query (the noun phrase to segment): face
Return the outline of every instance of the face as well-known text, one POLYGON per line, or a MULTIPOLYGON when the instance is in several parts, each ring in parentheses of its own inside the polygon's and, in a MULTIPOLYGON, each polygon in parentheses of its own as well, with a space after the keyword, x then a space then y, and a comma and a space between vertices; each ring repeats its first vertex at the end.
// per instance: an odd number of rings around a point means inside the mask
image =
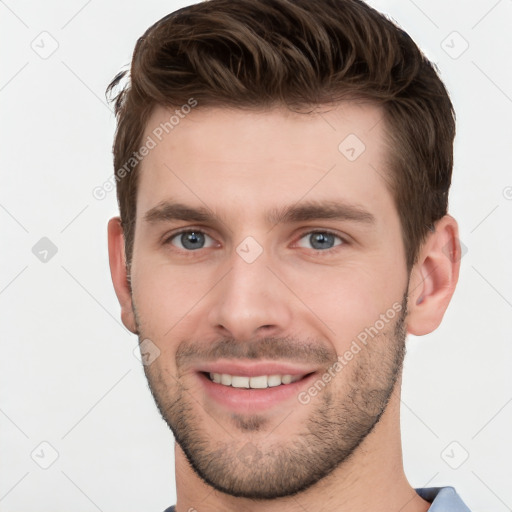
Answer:
POLYGON ((143 140, 150 136, 158 142, 141 163, 133 257, 131 268, 132 301, 139 337, 156 357, 144 368, 157 405, 196 473, 214 488, 235 496, 270 499, 302 491, 341 466, 371 431, 385 409, 400 374, 404 351, 408 277, 398 215, 386 182, 388 174, 381 109, 367 104, 346 103, 319 114, 296 114, 283 109, 255 112, 215 108, 193 110, 159 142, 152 133, 173 114, 161 107, 153 112, 143 140))

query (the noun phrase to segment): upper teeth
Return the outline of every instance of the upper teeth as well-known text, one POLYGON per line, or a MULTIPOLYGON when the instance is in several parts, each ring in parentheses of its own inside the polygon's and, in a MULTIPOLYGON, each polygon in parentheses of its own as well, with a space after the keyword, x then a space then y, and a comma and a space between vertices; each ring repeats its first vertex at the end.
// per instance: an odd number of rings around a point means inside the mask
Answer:
POLYGON ((283 384, 289 384, 298 380, 302 377, 301 376, 283 375, 265 375, 249 377, 245 376, 239 376, 227 374, 214 373, 210 373, 210 378, 213 382, 238 388, 257 388, 261 389, 269 387, 274 387, 283 384))

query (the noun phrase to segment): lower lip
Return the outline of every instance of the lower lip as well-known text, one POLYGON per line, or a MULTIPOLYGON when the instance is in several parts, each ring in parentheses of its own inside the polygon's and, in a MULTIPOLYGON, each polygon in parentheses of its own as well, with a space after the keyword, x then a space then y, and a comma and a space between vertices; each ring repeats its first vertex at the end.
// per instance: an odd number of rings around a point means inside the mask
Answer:
POLYGON ((251 412, 264 411, 281 404, 286 401, 297 398, 301 390, 308 385, 315 377, 315 373, 309 375, 298 381, 288 384, 260 389, 244 388, 237 388, 212 382, 204 373, 197 373, 208 396, 216 402, 234 412, 251 412))

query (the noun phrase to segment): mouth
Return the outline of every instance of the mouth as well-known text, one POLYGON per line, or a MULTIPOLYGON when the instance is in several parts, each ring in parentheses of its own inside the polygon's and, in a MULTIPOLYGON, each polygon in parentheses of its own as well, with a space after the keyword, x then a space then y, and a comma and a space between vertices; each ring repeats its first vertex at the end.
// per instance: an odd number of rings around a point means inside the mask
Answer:
MULTIPOLYGON (((287 402, 296 402, 301 390, 311 384, 319 370, 310 367, 275 363, 246 364, 239 362, 219 362, 200 368, 196 368, 196 373, 206 395, 206 402, 209 408, 218 405, 230 412, 245 413, 251 413, 269 411, 287 402)), ((300 404, 294 404, 295 408, 300 404)))

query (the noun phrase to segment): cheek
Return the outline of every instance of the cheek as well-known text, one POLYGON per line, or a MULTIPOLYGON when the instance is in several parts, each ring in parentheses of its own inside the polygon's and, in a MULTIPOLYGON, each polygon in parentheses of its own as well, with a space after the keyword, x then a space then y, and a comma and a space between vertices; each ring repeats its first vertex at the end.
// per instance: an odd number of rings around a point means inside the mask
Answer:
POLYGON ((182 330, 194 313, 198 305, 208 289, 208 280, 204 269, 201 270, 200 266, 172 266, 152 261, 143 264, 139 263, 133 270, 132 279, 132 287, 134 300, 144 332, 148 337, 152 336, 161 342, 175 338, 177 331, 182 330))
POLYGON ((356 337, 376 324, 380 331, 383 324, 387 328, 401 306, 403 291, 401 285, 402 279, 391 280, 389 275, 381 279, 372 266, 364 267, 354 265, 350 268, 330 268, 328 272, 316 274, 315 278, 310 281, 303 282, 302 289, 299 295, 303 297, 305 304, 330 328, 333 342, 338 353, 344 351, 356 337))

